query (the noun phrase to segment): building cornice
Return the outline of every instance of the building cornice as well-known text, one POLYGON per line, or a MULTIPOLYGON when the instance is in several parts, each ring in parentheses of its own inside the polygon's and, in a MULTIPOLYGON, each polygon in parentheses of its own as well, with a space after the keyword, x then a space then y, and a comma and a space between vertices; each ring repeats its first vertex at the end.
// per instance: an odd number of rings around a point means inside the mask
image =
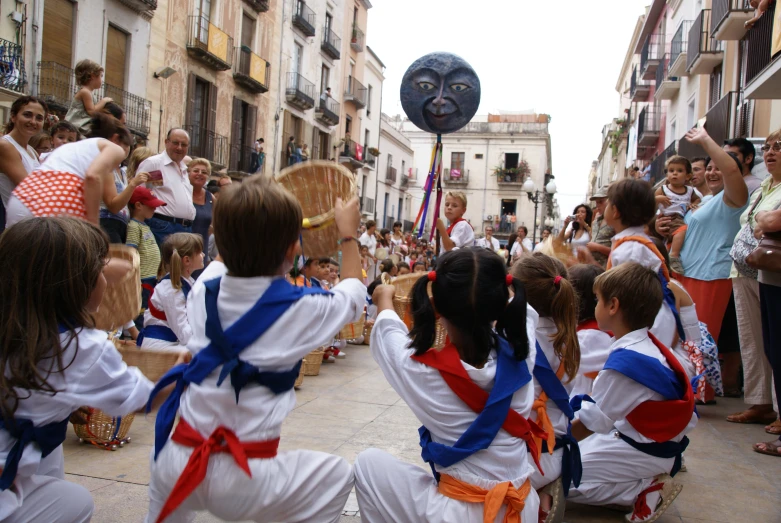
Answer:
POLYGON ((638 54, 642 51, 642 47, 648 37, 652 33, 667 2, 667 0, 654 0, 652 4, 648 8, 643 26, 637 42, 634 49, 634 54, 638 54))
POLYGON ((623 87, 623 81, 632 65, 634 55, 636 55, 635 48, 639 41, 639 39, 645 20, 645 15, 641 15, 636 21, 636 25, 625 56, 624 60, 616 85, 616 91, 620 93, 623 87))

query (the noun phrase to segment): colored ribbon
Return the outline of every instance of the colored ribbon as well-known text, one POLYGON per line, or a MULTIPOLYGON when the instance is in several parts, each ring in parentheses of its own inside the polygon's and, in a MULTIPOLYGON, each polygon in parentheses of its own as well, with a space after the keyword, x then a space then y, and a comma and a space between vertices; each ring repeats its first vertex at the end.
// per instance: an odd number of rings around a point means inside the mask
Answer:
POLYGON ((11 487, 16 477, 19 463, 23 455, 25 447, 30 443, 36 443, 40 449, 42 458, 46 457, 64 442, 66 438, 68 423, 68 419, 36 427, 29 419, 15 419, 8 421, 0 419, 0 428, 5 430, 16 440, 7 455, 0 477, 0 491, 4 491, 11 487))
POLYGON ((507 505, 503 523, 521 523, 521 514, 525 507, 525 501, 531 490, 530 480, 528 478, 519 489, 515 489, 511 482, 501 482, 489 490, 464 482, 443 473, 438 486, 439 493, 452 499, 470 503, 484 503, 483 523, 494 523, 502 506, 507 505))
MULTIPOLYGON (((548 415, 546 403, 547 399, 551 399, 570 421, 574 418, 574 413, 569 403, 569 395, 560 381, 564 374, 563 360, 559 366, 558 370, 554 373, 541 347, 537 341, 536 346, 536 353, 535 366, 533 371, 534 377, 540 385, 543 391, 532 407, 537 411, 538 419, 542 424, 542 428, 549 434, 546 439, 549 449, 553 449, 555 445, 555 436, 552 423, 548 415)), ((539 449, 542 449, 541 441, 536 440, 539 449)))

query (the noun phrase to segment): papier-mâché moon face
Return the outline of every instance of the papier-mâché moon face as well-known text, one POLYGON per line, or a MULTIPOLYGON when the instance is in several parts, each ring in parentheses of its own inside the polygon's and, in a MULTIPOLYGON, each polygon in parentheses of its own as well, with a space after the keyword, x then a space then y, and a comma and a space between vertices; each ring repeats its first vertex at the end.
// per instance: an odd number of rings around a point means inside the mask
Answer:
POLYGON ((421 129, 435 134, 445 134, 454 132, 465 126, 477 112, 481 94, 480 82, 473 68, 461 58, 453 54, 439 52, 425 55, 414 62, 407 70, 402 80, 400 92, 400 97, 403 109, 410 120, 421 129))

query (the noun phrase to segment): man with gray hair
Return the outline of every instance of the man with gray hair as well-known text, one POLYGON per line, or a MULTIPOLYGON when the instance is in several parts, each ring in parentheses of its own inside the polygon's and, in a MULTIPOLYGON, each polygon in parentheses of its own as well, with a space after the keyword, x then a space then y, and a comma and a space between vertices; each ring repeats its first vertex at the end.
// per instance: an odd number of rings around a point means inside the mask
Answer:
POLYGON ((152 156, 140 164, 136 171, 149 173, 148 187, 158 199, 162 200, 166 205, 157 208, 153 217, 146 221, 155 236, 156 241, 159 247, 168 235, 178 232, 192 232, 192 224, 196 213, 192 197, 193 190, 184 160, 188 152, 190 140, 188 133, 180 128, 174 128, 168 131, 165 141, 165 152, 152 156))

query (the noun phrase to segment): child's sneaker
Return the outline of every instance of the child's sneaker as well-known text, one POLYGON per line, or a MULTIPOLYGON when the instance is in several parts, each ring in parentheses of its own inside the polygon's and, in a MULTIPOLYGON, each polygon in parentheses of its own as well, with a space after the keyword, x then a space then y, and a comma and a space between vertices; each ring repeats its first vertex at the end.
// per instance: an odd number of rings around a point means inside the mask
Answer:
POLYGON ((670 256, 670 267, 672 271, 680 275, 685 275, 683 265, 680 257, 674 257, 670 256))
POLYGON ((670 474, 661 474, 656 477, 650 487, 640 493, 635 503, 633 512, 625 516, 626 521, 630 523, 650 523, 659 519, 666 510, 672 503, 682 490, 682 485, 675 483, 670 474), (649 507, 655 506, 653 510, 649 507))
POLYGON ((341 350, 337 349, 334 354, 335 357, 339 359, 343 359, 347 356, 345 352, 341 350))

